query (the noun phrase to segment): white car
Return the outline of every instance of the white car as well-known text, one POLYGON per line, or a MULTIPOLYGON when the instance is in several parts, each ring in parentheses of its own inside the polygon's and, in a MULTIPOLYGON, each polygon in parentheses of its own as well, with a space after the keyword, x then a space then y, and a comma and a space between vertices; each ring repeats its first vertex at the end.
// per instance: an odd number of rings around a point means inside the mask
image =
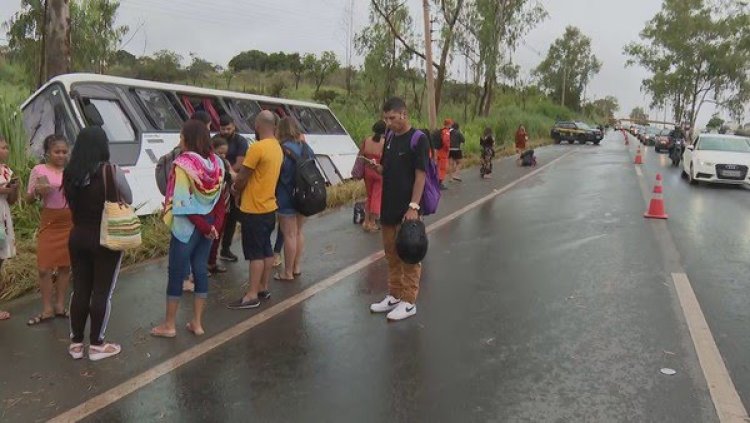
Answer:
POLYGON ((745 184, 750 185, 750 178, 748 178, 748 170, 750 166, 750 137, 716 134, 704 134, 699 135, 692 145, 687 145, 683 157, 683 176, 686 176, 691 184, 703 182, 740 185, 745 184))

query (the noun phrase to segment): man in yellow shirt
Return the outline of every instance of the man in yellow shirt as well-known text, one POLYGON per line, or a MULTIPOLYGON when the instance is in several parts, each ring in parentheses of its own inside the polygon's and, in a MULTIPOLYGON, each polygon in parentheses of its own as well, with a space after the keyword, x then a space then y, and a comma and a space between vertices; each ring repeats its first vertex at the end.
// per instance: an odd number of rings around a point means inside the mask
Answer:
POLYGON ((271 243, 271 235, 276 225, 277 202, 275 192, 283 160, 283 151, 278 141, 274 138, 277 119, 273 112, 265 110, 258 114, 255 123, 257 141, 249 147, 233 187, 235 198, 239 198, 239 204, 243 251, 245 259, 249 261, 250 287, 243 297, 228 304, 229 309, 247 309, 259 307, 261 299, 271 298, 268 286, 273 268, 274 255, 271 243))

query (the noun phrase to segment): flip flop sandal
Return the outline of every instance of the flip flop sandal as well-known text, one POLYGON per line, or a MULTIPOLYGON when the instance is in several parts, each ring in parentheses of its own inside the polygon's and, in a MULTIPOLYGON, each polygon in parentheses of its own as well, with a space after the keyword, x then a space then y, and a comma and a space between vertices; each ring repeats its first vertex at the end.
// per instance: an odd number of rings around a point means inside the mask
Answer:
POLYGON ((287 282, 294 281, 294 278, 283 278, 278 274, 277 274, 273 276, 274 280, 279 281, 287 282))
POLYGON ((176 331, 171 332, 158 330, 157 328, 152 328, 150 332, 151 335, 155 337, 166 338, 175 338, 176 336, 176 331))
POLYGON ((30 326, 38 325, 38 324, 52 320, 55 318, 55 315, 44 316, 43 314, 39 314, 27 320, 27 325, 30 326))
POLYGON ((302 272, 296 272, 294 273, 293 274, 293 275, 295 278, 301 276, 302 274, 302 272))
POLYGON ((69 318, 70 316, 69 310, 65 309, 64 308, 63 312, 58 313, 58 312, 55 313, 55 317, 58 318, 69 318))
POLYGON ((0 320, 6 320, 10 319, 11 315, 9 312, 5 311, 0 311, 0 320))

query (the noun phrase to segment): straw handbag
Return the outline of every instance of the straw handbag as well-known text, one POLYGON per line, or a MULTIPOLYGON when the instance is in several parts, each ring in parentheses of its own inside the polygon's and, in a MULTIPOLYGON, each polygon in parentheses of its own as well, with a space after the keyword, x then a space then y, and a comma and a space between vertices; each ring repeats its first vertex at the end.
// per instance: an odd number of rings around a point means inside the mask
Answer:
POLYGON ((110 250, 117 251, 123 251, 135 248, 141 245, 142 240, 141 235, 141 223, 133 208, 122 200, 121 196, 114 178, 114 173, 113 166, 106 164, 103 170, 105 198, 100 229, 100 245, 110 250), (108 190, 108 183, 113 187, 116 201, 109 201, 108 190))

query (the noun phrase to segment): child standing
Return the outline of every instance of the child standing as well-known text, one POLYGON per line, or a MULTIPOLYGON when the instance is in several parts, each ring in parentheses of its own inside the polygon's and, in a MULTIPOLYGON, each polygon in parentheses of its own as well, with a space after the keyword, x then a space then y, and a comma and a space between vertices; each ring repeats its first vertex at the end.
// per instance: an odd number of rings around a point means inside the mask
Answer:
MULTIPOLYGON (((6 139, 0 135, 0 269, 4 261, 15 256, 16 252, 15 237, 10 206, 16 202, 18 197, 18 179, 13 177, 13 171, 6 165, 9 155, 9 145, 6 139)), ((0 320, 6 320, 10 318, 10 314, 6 311, 0 311, 0 320)))
POLYGON ((480 141, 480 146, 482 151, 481 156, 480 176, 482 179, 489 178, 492 171, 493 164, 492 161, 495 156, 495 150, 494 148, 495 142, 491 128, 486 127, 480 141))
MULTIPOLYGON (((225 170, 225 179, 224 177, 225 186, 221 201, 222 200, 226 206, 229 200, 229 188, 231 187, 235 173, 228 161, 225 159, 228 151, 228 144, 227 140, 219 135, 212 137, 212 146, 215 154, 220 157, 224 164, 225 170)), ((218 250, 221 244, 221 239, 214 239, 209 256, 208 266, 208 270, 210 274, 224 273, 228 270, 217 262, 218 250)), ((220 226, 216 228, 219 234, 223 233, 224 225, 224 219, 220 226)))
POLYGON ((45 162, 33 167, 29 180, 26 198, 30 202, 38 199, 42 201, 43 206, 37 238, 37 258, 39 282, 43 305, 43 309, 41 313, 29 319, 27 325, 35 325, 57 317, 68 318, 68 312, 65 307, 65 302, 68 291, 70 276, 70 258, 68 246, 69 235, 72 227, 72 217, 62 190, 62 175, 68 159, 69 146, 67 141, 62 135, 50 135, 43 142, 45 162), (55 301, 53 306, 53 291, 55 291, 55 301))

